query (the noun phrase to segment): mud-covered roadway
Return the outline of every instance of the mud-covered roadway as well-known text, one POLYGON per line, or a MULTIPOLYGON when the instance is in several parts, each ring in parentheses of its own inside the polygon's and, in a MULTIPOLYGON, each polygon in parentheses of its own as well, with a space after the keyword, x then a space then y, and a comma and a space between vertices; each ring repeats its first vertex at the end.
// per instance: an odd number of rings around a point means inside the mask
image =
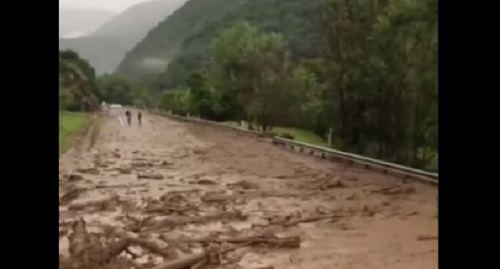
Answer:
POLYGON ((415 269, 437 269, 437 222, 437 187, 414 182, 403 182, 396 178, 288 151, 263 141, 188 123, 183 123, 143 112, 143 125, 138 127, 135 110, 131 127, 125 125, 123 108, 110 111, 68 151, 60 157, 60 225, 60 268, 236 268, 255 269, 259 268, 292 269, 304 268, 415 269))

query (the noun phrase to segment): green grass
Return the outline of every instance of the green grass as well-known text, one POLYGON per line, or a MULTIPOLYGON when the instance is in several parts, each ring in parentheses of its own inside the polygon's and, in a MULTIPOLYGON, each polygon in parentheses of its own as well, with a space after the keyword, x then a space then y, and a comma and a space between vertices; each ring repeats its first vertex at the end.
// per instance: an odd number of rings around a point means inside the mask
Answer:
MULTIPOLYGON (((314 132, 296 128, 288 127, 275 127, 270 131, 277 134, 281 134, 285 133, 289 134, 294 137, 294 140, 301 142, 307 143, 323 147, 329 147, 327 142, 322 139, 321 137, 314 133, 314 132)), ((224 124, 235 127, 240 127, 238 123, 236 122, 228 121, 230 122, 224 122, 224 124)))
POLYGON ((81 113, 64 112, 60 112, 59 117, 59 152, 62 152, 67 147, 70 140, 72 136, 79 132, 84 127, 88 120, 88 115, 81 113))
POLYGON ((271 131, 279 134, 286 133, 292 135, 296 141, 307 143, 324 147, 329 147, 327 142, 323 140, 320 136, 311 131, 296 128, 288 127, 274 127, 271 131))

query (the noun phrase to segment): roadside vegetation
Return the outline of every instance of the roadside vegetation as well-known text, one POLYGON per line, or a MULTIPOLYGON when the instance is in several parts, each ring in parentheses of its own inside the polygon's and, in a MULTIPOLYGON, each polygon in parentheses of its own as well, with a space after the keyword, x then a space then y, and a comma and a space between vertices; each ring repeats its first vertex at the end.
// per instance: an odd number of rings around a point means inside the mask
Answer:
POLYGON ((332 146, 336 149, 423 169, 437 166, 438 133, 437 34, 437 0, 412 1, 400 0, 355 1, 337 0, 326 0, 314 8, 319 19, 310 21, 315 24, 314 30, 322 39, 321 46, 316 47, 316 55, 308 57, 297 51, 287 32, 267 31, 252 22, 245 21, 235 22, 221 30, 218 35, 211 40, 206 61, 199 62, 184 82, 172 89, 165 89, 161 103, 162 107, 177 114, 198 116, 205 119, 223 122, 251 122, 249 129, 280 133, 280 127, 286 126, 292 129, 282 129, 298 140, 307 140, 314 143, 326 143, 331 132, 332 146), (309 133, 313 133, 321 139, 312 138, 309 133))
POLYGON ((89 118, 88 114, 83 113, 65 112, 59 112, 59 152, 63 152, 69 146, 70 140, 73 136, 77 134, 85 128, 85 126, 88 122, 89 118))

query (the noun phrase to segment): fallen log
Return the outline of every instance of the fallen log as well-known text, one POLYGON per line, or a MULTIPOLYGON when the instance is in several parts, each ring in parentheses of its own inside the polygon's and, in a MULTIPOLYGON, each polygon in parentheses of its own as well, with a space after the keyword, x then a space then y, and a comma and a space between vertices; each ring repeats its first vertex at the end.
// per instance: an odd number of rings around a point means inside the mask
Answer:
POLYGON ((309 196, 315 193, 293 192, 285 192, 267 191, 263 191, 254 190, 250 191, 241 191, 240 193, 232 195, 224 194, 206 194, 200 198, 202 201, 207 203, 218 202, 233 201, 239 198, 243 198, 266 197, 294 197, 309 196))
POLYGON ((128 188, 143 187, 147 185, 147 183, 143 183, 141 184, 123 184, 109 185, 105 185, 101 184, 96 186, 95 189, 102 189, 119 188, 128 188))
POLYGON ((270 236, 254 236, 246 237, 224 238, 208 238, 190 239, 182 240, 183 242, 204 243, 222 243, 243 244, 248 245, 259 244, 263 244, 267 245, 271 247, 286 248, 299 248, 301 241, 300 237, 296 236, 288 237, 277 237, 272 235, 270 236))
POLYGON ((326 219, 339 219, 344 217, 346 216, 335 214, 331 214, 333 215, 321 215, 310 217, 300 219, 292 220, 288 221, 288 222, 283 224, 284 227, 287 227, 299 224, 299 223, 303 223, 312 222, 318 221, 326 219))
POLYGON ((157 174, 151 173, 153 174, 138 174, 137 177, 139 179, 145 179, 156 180, 160 180, 164 179, 164 176, 161 174, 157 174))

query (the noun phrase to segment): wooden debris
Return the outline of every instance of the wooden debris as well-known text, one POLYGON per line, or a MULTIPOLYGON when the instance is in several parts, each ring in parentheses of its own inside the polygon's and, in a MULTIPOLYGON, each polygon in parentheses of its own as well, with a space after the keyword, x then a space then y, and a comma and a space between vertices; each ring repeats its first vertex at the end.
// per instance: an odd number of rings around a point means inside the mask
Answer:
POLYGON ((75 210, 73 211, 82 210, 91 207, 97 208, 101 210, 106 210, 115 205, 116 205, 119 200, 119 196, 117 195, 111 195, 113 196, 96 201, 92 201, 83 203, 79 203, 71 204, 68 208, 68 210, 75 210))
POLYGON ((74 188, 70 188, 66 193, 61 196, 59 203, 62 205, 64 205, 78 198, 83 190, 83 189, 74 188))
POLYGON ((137 177, 139 179, 147 179, 156 180, 160 180, 164 179, 164 176, 160 174, 150 173, 152 174, 138 174, 137 177))
POLYGON ((235 195, 219 194, 213 193, 211 194, 206 194, 203 196, 201 198, 202 201, 207 203, 216 202, 223 202, 233 200, 237 197, 235 195))
POLYGON ((106 189, 119 188, 132 188, 143 187, 147 185, 147 183, 142 183, 140 184, 121 184, 109 185, 101 184, 96 186, 95 188, 98 189, 106 189))
POLYGON ((100 173, 100 171, 96 168, 79 168, 75 170, 79 173, 86 174, 99 175, 100 173))
POLYGON ((67 178, 70 182, 83 180, 84 179, 83 176, 76 174, 70 174, 67 178))
POLYGON ((197 208, 193 206, 189 205, 184 205, 186 206, 180 205, 170 205, 165 205, 149 206, 143 211, 146 213, 153 213, 170 214, 174 212, 180 214, 180 215, 185 214, 186 211, 196 210, 197 208))
POLYGON ((262 244, 270 247, 285 248, 299 248, 301 241, 300 237, 296 236, 288 237, 277 237, 274 235, 270 235, 266 236, 252 236, 246 237, 224 238, 208 238, 192 239, 182 240, 186 242, 207 243, 223 243, 240 244, 244 243, 245 245, 262 244))
POLYGON ((241 219, 243 220, 247 218, 239 212, 223 212, 214 214, 211 215, 190 217, 186 216, 167 216, 162 219, 152 226, 153 227, 141 229, 141 232, 147 232, 160 231, 164 229, 168 230, 178 226, 180 226, 192 223, 201 223, 219 220, 236 219, 241 219))
POLYGON ((69 241, 69 250, 74 267, 79 268, 102 268, 113 262, 119 254, 127 248, 129 244, 128 240, 122 239, 111 243, 107 246, 102 246, 98 240, 97 236, 94 234, 89 234, 86 229, 86 222, 81 218, 73 223, 72 232, 68 237, 69 241))
MULTIPOLYGON (((213 251, 207 250, 203 250, 202 252, 194 254, 187 255, 176 260, 166 262, 160 265, 156 266, 150 269, 188 269, 201 263, 203 264, 210 256, 213 251)), ((227 253, 248 245, 247 243, 239 245, 217 252, 221 256, 227 253)))
POLYGON ((414 188, 410 186, 406 187, 398 186, 389 186, 391 187, 386 187, 370 191, 373 193, 380 193, 384 195, 391 195, 404 194, 408 194, 415 193, 416 192, 415 188, 414 188))
POLYGON ((131 165, 132 167, 137 168, 149 168, 153 167, 153 164, 148 162, 133 162, 131 165))
POLYGON ((231 184, 228 184, 228 187, 239 187, 246 190, 251 189, 259 189, 259 185, 257 183, 251 182, 247 180, 241 180, 231 184))
POLYGON ((173 261, 169 261, 167 262, 152 268, 153 269, 188 269, 193 266, 202 261, 208 257, 208 252, 206 251, 202 251, 204 252, 184 256, 184 257, 178 259, 173 261))
POLYGON ((299 219, 294 220, 290 220, 282 225, 285 227, 287 227, 299 224, 299 223, 314 222, 327 219, 334 220, 338 220, 346 216, 343 215, 335 214, 331 214, 327 215, 321 215, 315 216, 299 219))
POLYGON ((156 254, 168 259, 177 258, 177 254, 171 249, 169 244, 160 240, 152 238, 147 238, 139 237, 139 235, 134 233, 125 231, 120 229, 114 229, 113 233, 120 237, 127 240, 130 245, 134 245, 139 246, 146 249, 152 253, 156 254))
POLYGON ((191 181, 190 184, 209 185, 216 185, 216 182, 212 180, 206 179, 201 179, 199 180, 191 181))
POLYGON ((419 236, 418 236, 417 240, 420 241, 438 240, 438 236, 436 235, 421 235, 419 236))
POLYGON ((131 174, 132 172, 133 171, 129 168, 118 168, 119 173, 124 174, 131 174))

